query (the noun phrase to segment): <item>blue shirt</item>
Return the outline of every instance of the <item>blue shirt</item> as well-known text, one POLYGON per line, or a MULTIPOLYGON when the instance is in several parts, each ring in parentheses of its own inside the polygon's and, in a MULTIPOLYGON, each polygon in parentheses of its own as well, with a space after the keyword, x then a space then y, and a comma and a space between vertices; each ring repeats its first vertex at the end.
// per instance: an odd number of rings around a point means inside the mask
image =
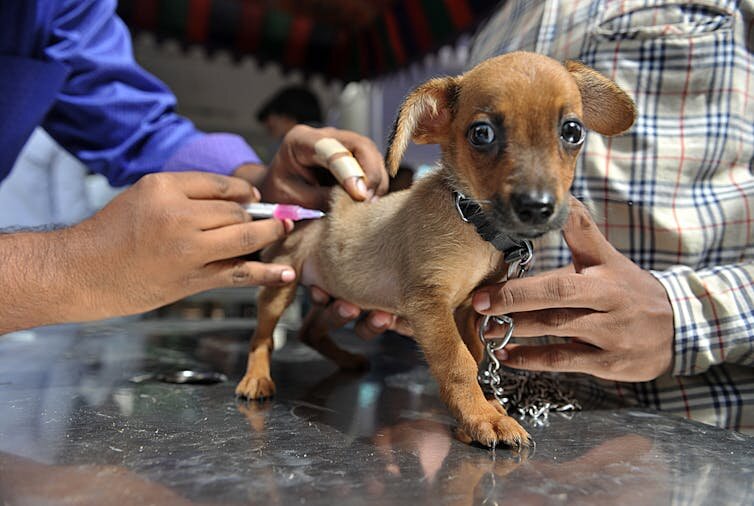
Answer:
POLYGON ((259 158, 239 136, 228 134, 205 134, 197 130, 191 122, 175 113, 176 100, 166 85, 137 65, 133 58, 130 35, 124 24, 115 14, 116 0, 0 0, 0 180, 7 176, 21 148, 35 126, 41 125, 55 140, 94 171, 104 175, 116 186, 132 183, 144 174, 164 170, 200 170, 230 174, 242 163, 259 163, 259 158))

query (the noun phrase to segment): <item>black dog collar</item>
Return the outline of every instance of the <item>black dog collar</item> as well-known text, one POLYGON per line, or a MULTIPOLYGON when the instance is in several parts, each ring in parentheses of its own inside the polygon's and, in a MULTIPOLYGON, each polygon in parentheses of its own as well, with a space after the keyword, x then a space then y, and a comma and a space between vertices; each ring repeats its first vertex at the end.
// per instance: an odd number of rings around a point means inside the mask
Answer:
POLYGON ((484 240, 491 243, 495 248, 504 253, 506 262, 519 261, 526 264, 532 255, 532 246, 530 241, 526 240, 517 240, 512 238, 507 234, 498 230, 496 226, 485 216, 480 205, 475 201, 466 197, 461 193, 457 191, 453 191, 453 196, 457 210, 462 220, 475 226, 477 232, 484 240))

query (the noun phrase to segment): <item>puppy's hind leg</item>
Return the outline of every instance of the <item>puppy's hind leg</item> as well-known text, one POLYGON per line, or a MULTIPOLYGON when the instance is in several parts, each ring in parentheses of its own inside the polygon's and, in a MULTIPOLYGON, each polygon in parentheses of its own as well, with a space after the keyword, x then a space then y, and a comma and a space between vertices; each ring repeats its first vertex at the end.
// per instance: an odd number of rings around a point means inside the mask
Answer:
POLYGON ((250 399, 263 399, 273 396, 275 392, 275 386, 270 374, 270 363, 273 346, 273 332, 281 315, 291 303, 295 295, 297 284, 295 282, 279 287, 261 287, 257 301, 258 306, 257 325, 251 340, 246 373, 236 388, 236 395, 250 399))
POLYGON ((362 355, 352 353, 339 347, 329 335, 329 322, 325 319, 326 313, 325 308, 321 306, 314 306, 309 311, 299 331, 298 336, 301 341, 317 351, 325 357, 333 361, 342 369, 359 371, 368 369, 369 365, 368 360, 362 355))

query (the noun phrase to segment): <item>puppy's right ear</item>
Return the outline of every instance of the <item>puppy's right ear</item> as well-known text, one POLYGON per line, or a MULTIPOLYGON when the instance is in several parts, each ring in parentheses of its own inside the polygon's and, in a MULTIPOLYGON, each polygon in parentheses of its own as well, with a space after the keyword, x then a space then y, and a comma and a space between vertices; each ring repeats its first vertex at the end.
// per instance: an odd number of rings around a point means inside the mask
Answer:
POLYGON ((400 108, 389 137, 386 155, 386 166, 391 177, 397 173, 399 165, 410 140, 418 144, 433 144, 442 143, 447 137, 455 108, 460 80, 460 76, 456 77, 433 78, 415 89, 407 96, 400 108))

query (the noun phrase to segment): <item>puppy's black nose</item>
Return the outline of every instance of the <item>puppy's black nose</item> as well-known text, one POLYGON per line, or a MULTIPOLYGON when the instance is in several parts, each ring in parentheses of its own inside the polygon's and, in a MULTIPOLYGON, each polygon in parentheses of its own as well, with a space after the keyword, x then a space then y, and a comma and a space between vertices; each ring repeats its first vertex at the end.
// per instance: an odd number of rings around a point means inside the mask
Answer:
POLYGON ((555 199, 552 194, 545 192, 531 192, 527 193, 512 193, 511 199, 512 208, 520 221, 525 224, 532 225, 540 225, 548 221, 554 212, 555 206, 555 199))

